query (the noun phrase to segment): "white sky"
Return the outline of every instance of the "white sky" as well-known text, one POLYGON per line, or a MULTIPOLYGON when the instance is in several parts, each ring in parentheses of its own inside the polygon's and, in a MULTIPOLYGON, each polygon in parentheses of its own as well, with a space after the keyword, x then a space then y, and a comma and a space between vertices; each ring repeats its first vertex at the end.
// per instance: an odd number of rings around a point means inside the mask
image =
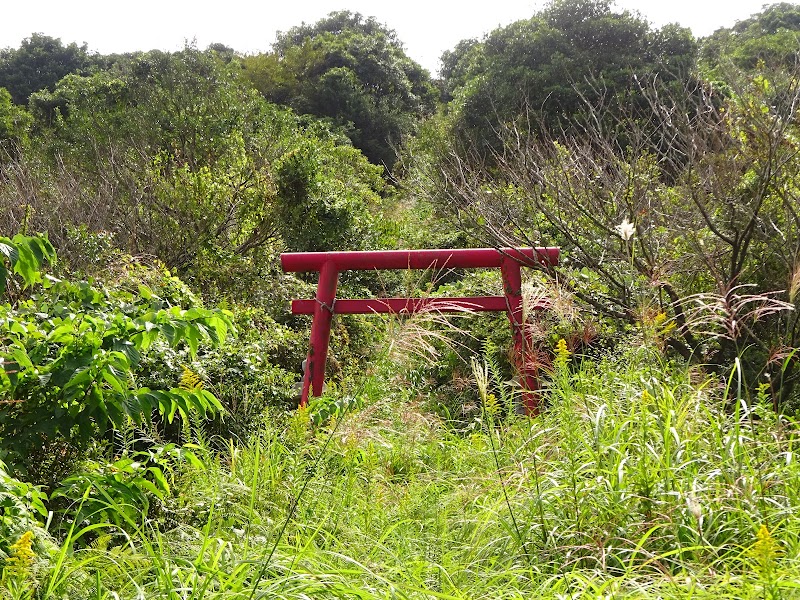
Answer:
MULTIPOLYGON (((547 3, 542 0, 410 0, 389 2, 377 0, 218 0, 140 0, 124 2, 104 0, 0 0, 0 48, 15 47, 33 32, 60 38, 65 43, 87 43, 90 50, 105 53, 156 49, 179 50, 186 40, 195 40, 201 49, 216 41, 225 44, 240 52, 251 53, 268 51, 277 31, 287 29, 302 22, 313 23, 331 11, 345 9, 374 17, 396 31, 410 56, 435 74, 441 54, 462 39, 481 36, 497 27, 532 15, 547 3)), ((720 27, 728 27, 762 9, 763 0, 617 0, 616 7, 637 10, 657 28, 672 21, 691 28, 696 36, 707 35, 720 27)))

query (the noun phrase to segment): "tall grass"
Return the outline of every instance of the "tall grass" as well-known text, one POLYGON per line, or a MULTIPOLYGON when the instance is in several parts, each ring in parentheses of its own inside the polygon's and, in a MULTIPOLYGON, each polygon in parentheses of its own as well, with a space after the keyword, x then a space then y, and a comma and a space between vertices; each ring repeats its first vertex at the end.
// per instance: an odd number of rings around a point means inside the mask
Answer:
MULTIPOLYGON (((683 365, 664 362, 657 353, 640 348, 595 362, 557 364, 546 392, 548 409, 533 421, 496 408, 479 416, 471 427, 456 433, 415 404, 402 380, 381 371, 373 375, 357 410, 336 414, 320 426, 305 412, 276 417, 257 439, 229 445, 227 452, 206 454, 203 468, 186 464, 158 509, 123 531, 108 524, 95 530, 74 529, 57 555, 29 579, 38 598, 415 598, 800 598, 800 525, 795 515, 800 508, 800 474, 795 456, 797 423, 759 404, 748 404, 739 392, 736 371, 727 380, 710 377, 683 365), (74 551, 77 534, 93 537, 92 543, 74 551)), ((489 369, 482 371, 487 388, 511 395, 489 369)))

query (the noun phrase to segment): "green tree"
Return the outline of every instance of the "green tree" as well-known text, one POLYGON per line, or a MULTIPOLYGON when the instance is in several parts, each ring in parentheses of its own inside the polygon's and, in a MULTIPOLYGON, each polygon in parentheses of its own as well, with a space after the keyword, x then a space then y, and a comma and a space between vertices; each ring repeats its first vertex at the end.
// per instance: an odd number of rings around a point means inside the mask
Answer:
POLYGON ((326 147, 319 144, 306 144, 284 155, 276 165, 275 176, 277 191, 276 206, 286 244, 293 251, 321 251, 369 248, 372 226, 367 206, 377 206, 379 199, 374 190, 379 189, 381 181, 379 169, 373 168, 371 180, 365 178, 366 170, 359 163, 358 150, 342 146, 326 147))
POLYGON ((56 83, 67 74, 81 71, 89 67, 91 63, 86 44, 79 46, 74 43, 64 46, 60 39, 35 33, 23 41, 18 49, 5 49, 0 52, 0 87, 6 87, 15 104, 26 104, 31 94, 42 89, 53 89, 56 83))
POLYGON ((568 128, 587 102, 603 102, 622 96, 636 96, 639 92, 635 77, 658 72, 661 82, 686 80, 693 68, 696 45, 688 30, 673 25, 653 32, 643 18, 627 11, 613 13, 609 0, 556 0, 531 19, 516 22, 492 32, 477 46, 462 43, 455 51, 455 65, 452 54, 445 54, 444 87, 458 98, 456 131, 479 147, 497 147, 497 134, 502 124, 520 119, 538 122, 551 129, 568 128))
POLYGON ((0 87, 0 164, 7 158, 14 158, 18 156, 20 146, 26 143, 28 136, 28 130, 31 124, 32 120, 28 112, 24 108, 13 105, 10 93, 4 88, 0 87))
POLYGON ((444 101, 448 102, 452 100, 456 90, 465 88, 470 78, 470 73, 477 71, 479 67, 473 63, 480 60, 482 56, 482 46, 476 38, 462 40, 451 50, 445 51, 440 58, 439 84, 441 89, 444 101))
POLYGON ((272 54, 243 58, 244 76, 269 100, 292 107, 296 112, 330 119, 332 123, 343 128, 354 144, 374 163, 390 168, 396 160, 396 150, 406 136, 414 132, 417 123, 435 110, 436 92, 428 73, 406 55, 395 33, 372 19, 345 11, 335 12, 313 25, 301 25, 279 35, 272 54))
POLYGON ((17 234, 12 238, 0 237, 0 300, 8 299, 11 306, 16 303, 20 289, 42 282, 41 270, 45 262, 55 262, 55 250, 47 238, 38 236, 34 237, 17 234))
POLYGON ((240 79, 237 64, 220 61, 216 52, 188 48, 176 53, 151 52, 117 62, 112 69, 87 76, 72 74, 61 80, 53 92, 43 91, 32 95, 30 106, 35 120, 36 143, 49 155, 51 168, 62 183, 54 187, 72 195, 59 198, 48 192, 33 197, 33 227, 48 231, 58 248, 70 244, 70 225, 87 224, 89 231, 110 231, 117 246, 132 254, 152 254, 205 291, 217 277, 228 280, 232 262, 255 270, 294 235, 304 235, 325 246, 325 239, 365 243, 371 238, 362 227, 369 219, 355 213, 334 222, 305 217, 299 204, 291 224, 283 220, 292 197, 280 193, 281 168, 297 148, 314 156, 314 190, 310 197, 337 205, 337 211, 351 210, 363 213, 376 202, 382 182, 374 167, 343 137, 311 117, 300 119, 288 109, 269 103, 240 79), (335 235, 335 224, 347 224, 347 230, 335 235), (309 225, 313 222, 326 229, 322 234, 309 225), (258 261, 250 260, 255 252, 264 251, 258 261))
POLYGON ((227 64, 234 60, 236 56, 236 52, 233 48, 221 43, 212 43, 207 46, 206 51, 215 53, 218 58, 227 64))
POLYGON ((800 45, 800 6, 785 2, 767 6, 761 11, 742 21, 737 22, 732 28, 720 28, 702 42, 701 56, 704 67, 713 75, 724 78, 731 66, 742 69, 753 71, 761 64, 771 67, 794 67, 800 45))

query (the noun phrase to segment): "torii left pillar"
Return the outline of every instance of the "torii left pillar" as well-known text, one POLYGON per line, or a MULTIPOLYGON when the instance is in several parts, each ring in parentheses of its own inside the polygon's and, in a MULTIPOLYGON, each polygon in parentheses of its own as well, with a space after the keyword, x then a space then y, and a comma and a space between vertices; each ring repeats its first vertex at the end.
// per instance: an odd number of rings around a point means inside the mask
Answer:
POLYGON ((323 389, 328 348, 338 280, 338 271, 334 261, 330 260, 322 264, 318 283, 310 339, 309 349, 304 377, 302 394, 301 399, 309 398, 309 387, 315 396, 323 395, 323 389))

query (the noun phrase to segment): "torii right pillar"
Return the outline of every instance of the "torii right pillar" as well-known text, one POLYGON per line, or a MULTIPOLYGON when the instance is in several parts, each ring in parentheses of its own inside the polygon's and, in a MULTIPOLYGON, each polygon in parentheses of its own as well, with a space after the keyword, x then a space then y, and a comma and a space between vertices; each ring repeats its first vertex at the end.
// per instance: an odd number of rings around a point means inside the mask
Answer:
POLYGON ((538 415, 540 411, 540 401, 538 373, 538 365, 535 359, 533 341, 525 325, 523 310, 521 269, 519 260, 507 255, 502 258, 501 268, 503 287, 507 305, 507 314, 511 324, 513 339, 515 367, 519 376, 522 389, 522 402, 525 414, 532 416, 538 415))

